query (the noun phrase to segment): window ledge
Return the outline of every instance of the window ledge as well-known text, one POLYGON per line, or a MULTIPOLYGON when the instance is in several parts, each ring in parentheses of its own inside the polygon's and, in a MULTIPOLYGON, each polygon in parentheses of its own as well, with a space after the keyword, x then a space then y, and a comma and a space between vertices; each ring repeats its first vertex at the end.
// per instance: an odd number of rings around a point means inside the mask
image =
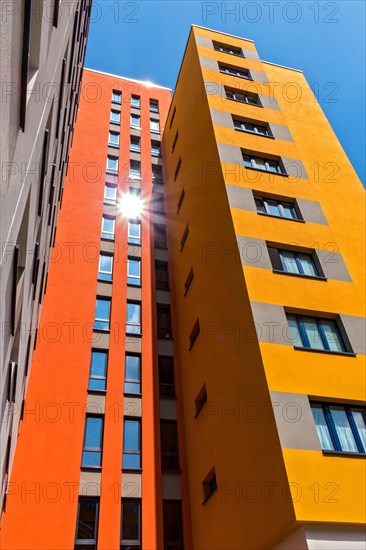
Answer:
POLYGON ((80 467, 81 471, 88 472, 100 472, 102 471, 102 467, 100 466, 85 466, 81 465, 80 467))
POLYGON ((127 283, 127 287, 132 288, 140 288, 141 290, 142 286, 141 284, 127 283))
POLYGON ((291 221, 303 223, 306 223, 305 220, 290 218, 283 217, 265 213, 259 212, 257 210, 257 214, 263 216, 279 219, 287 221, 291 221))
POLYGON ((250 106, 258 107, 263 108, 263 105, 261 104, 257 104, 249 103, 242 101, 236 99, 230 98, 226 96, 226 100, 227 99, 230 101, 238 102, 239 103, 250 106))
POLYGON ((108 334, 110 333, 110 329, 100 329, 93 327, 93 332, 100 333, 104 333, 108 334))
POLYGON ((181 475, 182 472, 180 468, 176 469, 163 469, 161 470, 162 474, 172 474, 181 475))
POLYGON ((138 399, 142 398, 142 393, 135 393, 125 392, 123 393, 124 397, 134 398, 138 398, 138 399))
POLYGON ((123 467, 121 468, 123 473, 137 473, 141 474, 143 470, 141 469, 143 468, 125 468, 123 467))
POLYGON ((141 126, 131 125, 130 124, 130 128, 136 129, 137 130, 141 130, 141 126))
POLYGON ((98 282, 107 283, 111 285, 114 282, 111 280, 102 279, 98 277, 97 280, 98 282))
POLYGON ((248 134, 262 137, 272 139, 274 140, 275 138, 274 136, 266 135, 262 134, 258 132, 253 132, 236 128, 235 129, 234 127, 235 131, 240 132, 246 134, 248 134))
POLYGON ((327 450, 322 450, 323 455, 328 456, 333 456, 349 458, 366 458, 366 453, 356 452, 343 451, 327 450))
POLYGON ((120 126, 120 122, 115 121, 111 120, 110 119, 110 124, 113 124, 117 126, 120 126))
POLYGON ((316 353, 320 353, 334 355, 339 355, 343 356, 356 357, 356 353, 352 352, 346 352, 317 349, 309 348, 298 346, 293 346, 295 350, 299 351, 303 351, 316 353))
POLYGON ((324 281, 328 281, 329 280, 325 277, 319 276, 306 275, 294 273, 292 273, 280 270, 273 269, 273 273, 282 275, 286 275, 308 279, 324 281))
POLYGON ((126 337, 140 338, 142 337, 142 333, 127 333, 126 331, 126 337))
POLYGON ((87 391, 88 395, 106 395, 107 391, 108 390, 99 390, 93 389, 95 390, 89 389, 87 391))
POLYGON ((243 166, 245 169, 252 170, 263 173, 270 174, 278 176, 287 177, 289 177, 287 173, 282 173, 265 170, 262 170, 258 168, 245 166, 243 163, 243 166))
POLYGON ((166 396, 162 395, 159 394, 159 399, 162 400, 177 401, 177 399, 176 395, 172 396, 174 395, 169 396, 165 395, 166 396))
POLYGON ((155 134, 160 135, 160 130, 156 130, 150 129, 150 132, 155 134))
POLYGON ((115 149, 119 149, 119 143, 118 145, 116 144, 108 143, 108 146, 115 149))

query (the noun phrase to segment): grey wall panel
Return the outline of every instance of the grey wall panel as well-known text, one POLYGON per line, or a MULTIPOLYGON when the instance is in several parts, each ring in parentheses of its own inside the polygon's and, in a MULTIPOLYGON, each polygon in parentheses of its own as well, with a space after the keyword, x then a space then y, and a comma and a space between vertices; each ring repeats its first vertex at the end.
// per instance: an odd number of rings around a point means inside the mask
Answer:
POLYGON ((255 267, 272 270, 272 266, 266 243, 264 240, 238 235, 237 236, 237 241, 239 253, 242 265, 246 266, 255 267))
POLYGON ((246 49, 247 48, 242 48, 242 50, 244 57, 248 59, 260 61, 260 58, 256 50, 246 49))
POLYGON ((243 165, 243 158, 240 147, 221 143, 217 143, 221 163, 222 162, 233 164, 243 165))
POLYGON ((325 276, 330 279, 351 282, 352 280, 346 266, 341 254, 328 251, 324 250, 317 250, 316 252, 325 276))
POLYGON ((208 48, 213 49, 213 44, 212 40, 206 37, 195 35, 196 43, 199 46, 207 47, 208 48))
POLYGON ((366 319, 363 317, 352 316, 348 315, 340 314, 340 318, 342 322, 346 332, 347 336, 350 341, 352 348, 355 353, 365 355, 366 353, 366 319))
POLYGON ((216 59, 201 56, 199 57, 200 61, 201 67, 204 68, 212 70, 219 71, 219 68, 218 63, 216 59))
POLYGON ((305 167, 301 160, 294 159, 285 157, 281 157, 282 161, 285 165, 286 173, 293 178, 300 179, 309 179, 309 178, 306 172, 305 167))
POLYGON ((214 125, 215 124, 233 129, 234 129, 234 125, 232 116, 230 113, 223 111, 215 109, 210 109, 212 121, 214 125))
POLYGON ((250 73, 254 81, 258 82, 269 83, 269 81, 267 75, 262 71, 258 71, 250 69, 250 73))
POLYGON ((277 99, 273 97, 261 94, 259 94, 262 106, 269 109, 280 110, 280 108, 277 99))
POLYGON ((270 128, 273 135, 276 139, 286 140, 289 141, 293 141, 293 139, 289 130, 287 126, 280 125, 272 123, 269 123, 270 128))
POLYGON ((181 500, 182 498, 181 481, 181 477, 179 473, 163 473, 162 477, 163 495, 163 499, 172 500, 181 500))
POLYGON ((137 473, 123 472, 121 485, 122 487, 122 498, 141 498, 142 494, 142 474, 137 473))
POLYGON ((256 207, 254 199, 252 190, 248 188, 230 185, 226 185, 229 202, 231 208, 237 208, 250 211, 257 212, 256 207))
POLYGON ((300 211, 305 221, 312 223, 315 223, 324 225, 328 225, 326 218, 322 210, 321 206, 319 202, 305 200, 301 199, 297 199, 297 203, 300 209, 300 211))
POLYGON ((286 315, 283 307, 278 305, 255 302, 251 302, 251 306, 259 341, 263 342, 280 344, 293 346, 289 333, 286 315))

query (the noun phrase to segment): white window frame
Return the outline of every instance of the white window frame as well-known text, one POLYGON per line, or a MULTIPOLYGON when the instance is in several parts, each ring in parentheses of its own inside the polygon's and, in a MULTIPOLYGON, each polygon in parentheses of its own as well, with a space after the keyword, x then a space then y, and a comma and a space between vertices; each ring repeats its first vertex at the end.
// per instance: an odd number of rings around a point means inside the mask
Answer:
POLYGON ((150 131, 157 133, 160 133, 160 121, 152 118, 150 118, 150 131), (157 128, 153 128, 153 124, 156 124, 157 126, 157 128))
POLYGON ((121 112, 114 109, 111 109, 110 118, 110 122, 114 124, 120 124, 121 118, 121 112), (112 113, 114 114, 118 114, 118 120, 114 120, 112 117, 112 113))
POLYGON ((112 235, 113 239, 108 239, 110 240, 114 240, 115 234, 115 218, 109 216, 103 215, 102 220, 102 230, 101 232, 103 236, 103 234, 112 235), (112 220, 113 222, 113 231, 110 231, 104 230, 104 220, 107 220, 105 219, 112 220))
POLYGON ((106 254, 100 253, 99 258, 98 273, 102 273, 113 276, 112 275, 113 271, 113 256, 106 254), (102 270, 101 267, 101 260, 102 256, 105 257, 107 257, 111 259, 111 266, 110 271, 102 270))

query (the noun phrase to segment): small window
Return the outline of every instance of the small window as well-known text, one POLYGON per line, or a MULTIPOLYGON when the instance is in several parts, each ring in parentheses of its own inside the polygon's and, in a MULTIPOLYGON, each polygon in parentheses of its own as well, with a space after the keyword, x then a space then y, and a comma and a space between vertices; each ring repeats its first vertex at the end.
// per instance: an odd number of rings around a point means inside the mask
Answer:
POLYGON ((182 251, 184 247, 186 241, 189 233, 189 228, 188 223, 183 233, 180 243, 180 250, 182 251))
POLYGON ((331 451, 351 453, 366 453, 366 409, 363 407, 359 407, 351 405, 345 405, 326 403, 311 403, 312 411, 321 446, 324 451, 331 451))
POLYGON ((154 246, 157 248, 167 249, 167 239, 166 230, 165 226, 158 224, 154 224, 154 246))
POLYGON ((141 356, 134 354, 126 354, 125 361, 125 368, 124 391, 125 394, 140 395, 141 393, 141 356))
POLYGON ((244 166, 247 168, 263 171, 279 174, 286 175, 286 173, 282 166, 281 160, 276 160, 265 158, 261 158, 243 154, 244 166))
POLYGON ((157 113, 159 113, 159 104, 158 100, 154 99, 150 99, 150 112, 157 113))
POLYGON ((215 468, 213 468, 202 482, 203 492, 203 504, 206 503, 209 498, 216 492, 217 488, 217 481, 216 477, 215 468))
POLYGON ((227 99, 256 106, 261 106, 259 95, 254 93, 244 91, 240 91, 237 89, 233 89, 225 87, 225 91, 227 99))
POLYGON ((132 220, 128 221, 128 243, 131 244, 141 244, 141 222, 137 221, 130 221, 132 220))
POLYGON ((219 51, 220 52, 225 53, 242 57, 244 57, 241 48, 227 45, 216 42, 213 42, 214 48, 215 51, 219 51))
POLYGON ((154 119, 150 118, 150 130, 154 132, 160 132, 160 125, 159 120, 154 119))
POLYGON ((177 131, 174 138, 172 145, 172 153, 174 152, 176 145, 179 135, 178 129, 177 131))
POLYGON ((110 329, 110 314, 111 300, 107 298, 97 298, 96 303, 96 309, 94 325, 94 330, 106 331, 110 329))
POLYGON ((315 317, 288 314, 287 319, 291 338, 294 346, 308 349, 319 350, 324 350, 334 352, 352 352, 346 346, 341 335, 337 322, 331 319, 326 319, 315 317))
POLYGON ((120 111, 112 110, 111 109, 110 118, 110 122, 111 122, 115 124, 120 124, 121 115, 120 111))
POLYGON ((96 350, 92 350, 91 358, 89 379, 88 390, 91 391, 106 391, 106 377, 107 373, 108 353, 107 351, 96 350))
POLYGON ((161 145, 159 141, 152 140, 151 143, 151 152, 152 156, 160 157, 161 155, 161 145))
POLYGON ((98 517, 99 513, 99 498, 79 497, 78 505, 75 550, 81 550, 85 549, 92 550, 96 550, 97 546, 98 517))
POLYGON ((170 310, 170 306, 165 304, 157 304, 157 321, 158 339, 171 339, 172 337, 171 317, 170 310))
POLYGON ((119 139, 120 135, 119 133, 110 131, 109 134, 108 145, 112 147, 119 147, 119 139))
POLYGON ((152 164, 152 178, 153 182, 157 183, 161 183, 163 179, 162 172, 162 167, 159 165, 152 164))
POLYGON ((163 520, 164 550, 170 550, 174 549, 183 550, 183 535, 182 512, 181 500, 163 500, 163 520))
POLYGON ((174 362, 173 357, 167 356, 163 356, 159 355, 158 358, 159 384, 159 394, 160 398, 169 397, 175 397, 174 371, 174 362))
POLYGON ((101 236, 103 239, 114 240, 115 232, 115 218, 109 216, 103 215, 102 222, 102 231, 101 236))
POLYGON ((127 334, 132 335, 141 335, 141 304, 134 302, 128 302, 127 305, 126 331, 127 334))
POLYGON ((221 64, 219 64, 219 71, 222 73, 241 78, 252 80, 252 78, 248 69, 239 68, 232 66, 221 64))
POLYGON ((197 319, 189 336, 189 350, 191 350, 200 332, 200 328, 199 319, 197 319))
POLYGON ((263 125, 263 123, 259 123, 253 122, 253 123, 240 120, 233 118, 234 126, 236 130, 248 133, 256 134, 268 137, 272 137, 268 125, 263 125))
POLYGON ((174 176, 174 181, 176 180, 180 170, 181 164, 181 158, 179 158, 175 171, 174 176))
POLYGON ((131 160, 130 163, 130 168, 129 177, 133 179, 140 179, 141 177, 141 164, 139 161, 131 160))
POLYGON ((133 127, 140 128, 140 116, 135 114, 131 114, 130 121, 130 125, 133 127))
POLYGON ((177 426, 177 421, 172 421, 162 420, 160 423, 161 456, 161 461, 162 471, 179 471, 178 435, 177 426))
POLYGON ((140 104, 141 104, 140 100, 140 96, 135 95, 131 95, 131 107, 138 108, 140 108, 140 104))
POLYGON ((184 295, 186 295, 190 287, 193 280, 194 276, 193 268, 191 268, 189 272, 186 280, 184 284, 184 295))
POLYGON ((177 205, 177 213, 179 212, 185 196, 185 191, 183 188, 179 198, 177 205))
POLYGON ((127 284, 136 286, 140 286, 141 284, 141 260, 136 258, 130 258, 130 256, 127 260, 127 284))
POLYGON ((130 139, 130 151, 139 152, 141 151, 140 144, 140 137, 135 136, 131 136, 130 139))
POLYGON ((273 267, 275 271, 279 271, 290 274, 314 277, 324 278, 324 274, 320 272, 320 263, 315 261, 315 252, 312 254, 294 251, 290 250, 286 250, 268 247, 268 249, 273 267))
POLYGON ((296 203, 294 202, 278 200, 270 198, 256 196, 254 197, 257 210, 257 212, 261 214, 295 220, 300 220, 302 219, 296 203))
POLYGON ((99 255, 98 279, 100 281, 107 281, 111 282, 112 280, 113 262, 113 256, 105 253, 99 255))
POLYGON ((207 395, 206 386, 205 383, 202 387, 195 400, 195 418, 199 414, 204 405, 207 401, 207 395))
POLYGON ((123 441, 122 469, 141 469, 141 423, 140 419, 124 418, 123 441))
POLYGON ((157 289, 168 290, 169 290, 169 285, 168 266, 167 262, 157 261, 155 263, 155 269, 156 287, 157 289))
POLYGON ((105 183, 104 194, 104 204, 110 204, 115 205, 117 200, 117 185, 109 183, 105 183))
POLYGON ((160 194, 155 194, 155 197, 153 194, 152 206, 153 204, 153 209, 154 213, 163 214, 165 211, 164 200, 164 196, 160 194))
POLYGON ((176 108, 175 106, 171 117, 171 118, 169 126, 169 128, 171 128, 174 121, 174 120, 176 113, 176 108))
POLYGON ((82 467, 101 467, 102 459, 103 422, 103 417, 95 415, 86 415, 85 431, 82 458, 82 467))
POLYGON ((106 169, 108 173, 117 174, 118 174, 118 159, 117 157, 107 156, 107 164, 106 169))
POLYGON ((121 92, 113 90, 112 93, 112 102, 117 104, 121 104, 121 99, 122 95, 121 92))
POLYGON ((122 499, 121 522, 121 537, 120 550, 130 550, 134 549, 139 550, 142 548, 141 543, 141 500, 126 498, 122 499))

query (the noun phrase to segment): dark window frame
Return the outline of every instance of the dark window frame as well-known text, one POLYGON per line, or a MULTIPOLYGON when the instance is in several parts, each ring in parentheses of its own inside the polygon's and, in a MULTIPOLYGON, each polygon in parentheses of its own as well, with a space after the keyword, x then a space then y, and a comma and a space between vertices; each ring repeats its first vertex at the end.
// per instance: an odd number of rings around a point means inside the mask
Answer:
POLYGON ((345 339, 337 319, 322 317, 314 315, 303 315, 290 313, 286 313, 287 321, 291 318, 295 320, 296 322, 300 339, 303 345, 297 344, 299 345, 293 344, 296 349, 313 350, 311 351, 321 352, 325 351, 329 353, 355 355, 347 338, 345 339), (311 347, 310 342, 305 330, 304 319, 315 319, 317 327, 324 349, 320 349, 311 347), (331 350, 325 333, 322 324, 323 321, 332 322, 342 348, 342 351, 337 351, 331 350))
POLYGON ((96 549, 97 548, 99 520, 99 515, 100 497, 91 497, 83 496, 78 498, 77 518, 76 522, 75 545, 75 550, 81 550, 83 546, 89 545, 92 546, 94 545, 96 549), (77 537, 79 524, 80 512, 80 507, 81 501, 95 501, 96 505, 95 516, 94 535, 94 539, 78 539, 77 537))
POLYGON ((95 469, 99 470, 102 468, 103 454, 104 427, 105 421, 104 415, 102 414, 87 413, 85 416, 84 435, 82 452, 81 469, 95 469), (100 447, 85 447, 87 430, 88 419, 101 419, 100 442, 100 447), (85 464, 83 457, 84 453, 99 453, 99 465, 85 464))
POLYGON ((141 353, 127 352, 125 354, 124 377, 124 395, 131 396, 142 396, 142 357, 141 353), (127 357, 135 357, 139 359, 139 377, 138 381, 131 379, 127 378, 127 357), (126 383, 135 384, 139 383, 139 391, 137 392, 126 391, 126 386, 125 388, 126 383))
POLYGON ((174 358, 173 356, 172 356, 162 355, 158 354, 158 366, 159 388, 159 398, 171 398, 175 399, 176 395, 175 386, 174 358), (171 374, 172 383, 161 382, 162 377, 161 376, 163 370, 171 374))
POLYGON ((232 46, 222 43, 215 41, 213 41, 213 47, 214 51, 218 51, 218 52, 236 56, 237 57, 245 58, 245 57, 241 48, 237 46, 232 46))
POLYGON ((100 349, 96 348, 92 348, 91 353, 90 364, 88 384, 88 392, 92 393, 97 392, 105 393, 107 385, 108 365, 108 361, 109 357, 108 350, 100 349), (95 353, 101 353, 105 354, 105 366, 104 364, 105 372, 105 376, 100 376, 92 375, 92 371, 93 355, 95 353), (97 380, 104 381, 104 388, 102 389, 90 388, 89 385, 92 380, 97 380))
POLYGON ((141 520, 142 516, 141 511, 142 504, 141 499, 135 498, 122 498, 121 503, 121 519, 120 542, 120 550, 128 550, 132 547, 138 547, 140 550, 142 547, 142 529, 141 520), (128 539, 123 539, 122 535, 123 533, 124 506, 124 504, 130 504, 138 506, 137 523, 138 536, 138 540, 128 539))
POLYGON ((189 351, 192 349, 199 335, 200 331, 200 326, 199 319, 197 319, 194 324, 189 336, 189 351))
POLYGON ((292 221, 297 221, 304 222, 299 208, 296 201, 278 199, 270 197, 262 196, 254 193, 254 199, 256 206, 258 214, 292 221), (272 201, 277 203, 278 208, 281 215, 277 217, 275 214, 271 214, 268 205, 268 201, 272 201), (290 206, 296 214, 296 218, 289 218, 284 215, 284 210, 283 205, 290 206), (258 212, 258 206, 256 201, 261 202, 263 207, 266 212, 258 212))
POLYGON ((123 421, 123 436, 122 459, 122 470, 138 471, 142 469, 142 421, 141 417, 124 416, 123 421), (132 421, 137 423, 139 427, 138 440, 138 450, 125 449, 126 422, 132 422, 132 421), (130 455, 134 455, 139 456, 139 467, 123 466, 123 458, 125 454, 130 455))
POLYGON ((127 300, 126 313, 126 335, 131 336, 136 336, 140 337, 142 334, 142 305, 141 301, 131 300, 127 300), (128 306, 129 304, 133 304, 139 306, 139 321, 140 321, 138 325, 133 324, 127 320, 128 318, 127 319, 128 306), (128 326, 135 327, 133 326, 139 327, 139 332, 128 332, 127 328, 130 327, 128 326))

